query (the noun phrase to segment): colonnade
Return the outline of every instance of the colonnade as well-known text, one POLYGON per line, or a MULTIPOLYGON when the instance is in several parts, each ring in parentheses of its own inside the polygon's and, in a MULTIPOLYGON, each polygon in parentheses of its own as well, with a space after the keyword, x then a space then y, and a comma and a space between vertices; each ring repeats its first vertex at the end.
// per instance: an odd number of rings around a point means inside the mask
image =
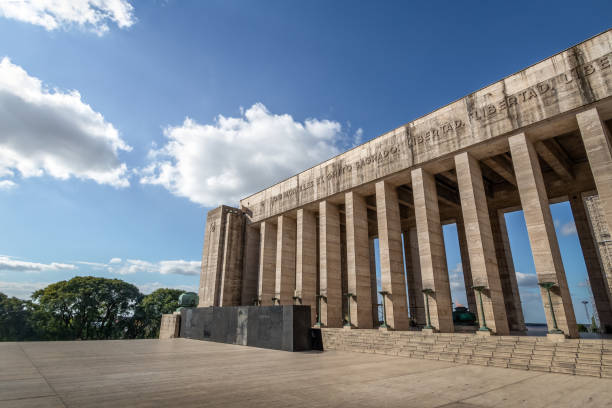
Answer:
MULTIPOLYGON (((436 171, 426 165, 409 170, 400 181, 378 180, 368 189, 357 189, 320 201, 316 205, 297 209, 247 227, 246 251, 253 251, 248 239, 259 230, 257 267, 243 266, 257 275, 256 302, 261 305, 301 303, 311 305, 313 324, 318 319, 323 327, 341 327, 350 315, 350 324, 356 328, 371 328, 377 325, 378 297, 374 264, 373 239, 378 237, 381 286, 386 325, 393 330, 406 330, 414 323, 421 327, 428 325, 441 332, 453 332, 451 292, 445 252, 440 203, 436 171), (411 212, 406 216, 402 216, 402 210, 411 212)), ((517 190, 523 211, 548 325, 571 337, 578 337, 576 320, 550 208, 550 199, 540 163, 541 158, 562 176, 568 170, 559 157, 543 149, 538 139, 524 133, 516 133, 507 137, 508 162, 495 161, 479 153, 460 151, 453 156, 454 168, 452 174, 458 190, 455 216, 469 308, 477 313, 481 324, 493 333, 502 334, 526 330, 503 212, 512 208, 494 207, 483 178, 481 162, 485 162, 517 190)), ((607 125, 602 121, 596 107, 577 113, 575 117, 601 205, 601 210, 608 225, 612 225, 612 143, 607 125)), ((567 197, 571 205, 601 325, 612 325, 611 292, 597 254, 582 196, 579 191, 567 197)))

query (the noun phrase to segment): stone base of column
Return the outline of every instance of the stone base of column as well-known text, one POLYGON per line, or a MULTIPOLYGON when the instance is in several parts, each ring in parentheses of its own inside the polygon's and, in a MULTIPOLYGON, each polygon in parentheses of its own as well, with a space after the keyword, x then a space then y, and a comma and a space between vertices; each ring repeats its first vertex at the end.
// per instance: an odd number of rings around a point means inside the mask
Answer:
POLYGON ((160 329, 159 339, 169 339, 178 338, 180 330, 181 317, 180 313, 175 313, 169 314, 162 314, 160 329))
POLYGON ((547 333, 547 339, 552 342, 564 342, 566 339, 566 337, 564 333, 547 333))
POLYGON ((353 326, 351 325, 344 325, 343 328, 345 330, 349 330, 353 329, 353 326))
POLYGON ((377 329, 380 331, 390 331, 393 330, 389 327, 387 326, 385 327, 381 326, 377 329))
POLYGON ((423 328, 421 331, 422 334, 427 335, 432 335, 436 332, 435 329, 431 328, 423 328))
POLYGON ((476 333, 476 335, 481 336, 487 336, 487 337, 492 335, 491 331, 489 330, 477 330, 476 333))

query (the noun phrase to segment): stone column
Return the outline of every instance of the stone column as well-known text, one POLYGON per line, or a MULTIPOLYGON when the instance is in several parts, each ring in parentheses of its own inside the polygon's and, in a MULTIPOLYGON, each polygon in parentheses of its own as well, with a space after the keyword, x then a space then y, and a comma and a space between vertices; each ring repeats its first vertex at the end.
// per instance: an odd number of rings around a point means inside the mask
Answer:
POLYGON ((604 276, 595 245, 594 237, 592 236, 583 199, 581 195, 572 195, 569 200, 571 207, 576 228, 589 278, 589 280, 595 303, 601 327, 607 329, 606 331, 612 330, 612 307, 609 292, 608 283, 604 276))
MULTIPOLYGON (((578 337, 576 322, 574 312, 556 235, 538 157, 532 143, 527 138, 523 132, 508 138, 520 197, 530 241, 535 267, 539 282, 553 282, 558 285, 551 289, 552 304, 559 329, 572 338, 578 337)), ((546 289, 540 288, 549 329, 553 329, 553 321, 546 289)))
POLYGON ((391 328, 397 330, 405 330, 409 328, 409 321, 407 308, 406 287, 403 264, 401 226, 398 197, 396 189, 384 181, 376 182, 376 199, 379 245, 382 290, 389 293, 384 297, 387 325, 391 328))
POLYGON ((226 221, 222 268, 221 273, 219 300, 219 306, 239 306, 241 301, 243 266, 243 232, 245 219, 241 210, 228 210, 226 216, 226 221))
POLYGON ((591 169, 595 182, 601 205, 608 225, 612 226, 612 139, 608 128, 601 118, 596 108, 592 108, 576 115, 577 120, 591 169))
POLYGON ((357 328, 372 328, 373 323, 371 310, 372 306, 371 289, 370 262, 367 211, 365 197, 353 192, 345 193, 346 229, 347 258, 348 292, 355 295, 350 301, 350 307, 351 323, 357 328))
POLYGON ((451 294, 442 229, 440 221, 437 191, 434 176, 423 169, 419 168, 412 171, 412 183, 419 248, 421 271, 423 288, 433 290, 433 294, 428 297, 431 323, 434 328, 442 332, 454 332, 452 316, 451 294))
POLYGON ((510 331, 526 332, 526 330, 516 275, 509 242, 504 214, 502 211, 494 210, 490 210, 490 220, 498 265, 502 287, 507 318, 510 331))
POLYGON ((417 325, 421 326, 426 325, 424 301, 422 291, 421 271, 420 268, 418 242, 416 228, 411 228, 403 232, 404 254, 405 259, 406 277, 408 289, 408 297, 410 317, 417 325))
POLYGON ((375 247, 374 238, 369 238, 369 260, 370 274, 371 296, 371 307, 372 315, 373 327, 378 327, 380 322, 379 318, 378 295, 378 285, 376 273, 375 247))
POLYGON ((198 293, 199 307, 219 306, 221 274, 224 248, 226 213, 224 205, 212 210, 208 211, 207 217, 201 268, 200 284, 198 293))
POLYGON ((272 305, 272 298, 275 294, 276 262, 277 230, 277 226, 269 221, 265 221, 260 224, 260 248, 259 265, 258 288, 257 295, 262 305, 272 305))
POLYGON ((259 260, 260 250, 259 246, 260 236, 260 230, 248 225, 245 228, 245 242, 242 285, 241 301, 241 305, 253 305, 257 297, 258 280, 259 260))
POLYGON ((293 298, 295 288, 296 268, 296 220, 286 215, 279 215, 277 223, 277 236, 276 269, 275 295, 279 300, 280 304, 285 305, 290 305, 294 303, 293 298))
POLYGON ((456 222, 459 246, 462 265, 463 275, 467 301, 468 305, 467 306, 470 311, 476 314, 477 312, 477 307, 475 294, 472 288, 474 286, 473 281, 470 263, 469 252, 466 237, 465 226, 462 217, 459 217, 456 222))
POLYGON ((320 294, 327 297, 327 300, 321 302, 321 321, 324 326, 329 327, 342 327, 341 262, 340 235, 340 217, 338 207, 326 201, 321 201, 319 205, 320 271, 320 294))
POLYGON ((612 240, 610 239, 612 230, 609 227, 605 219, 598 194, 589 194, 583 193, 583 198, 588 217, 590 230, 594 240, 603 274, 604 278, 607 282, 610 300, 612 298, 612 240))
MULTIPOLYGON (((480 296, 477 306, 480 325, 484 325, 481 319, 484 314, 487 327, 496 334, 505 335, 509 334, 509 330, 496 255, 491 228, 483 179, 479 163, 475 158, 464 151, 454 157, 460 194, 462 211, 471 269, 474 285, 485 287, 476 297, 480 296)), ((470 287, 465 290, 475 290, 470 287)))
POLYGON ((316 322, 317 304, 316 300, 317 268, 316 261, 317 257, 316 250, 316 221, 315 214, 309 211, 300 208, 297 212, 296 267, 296 295, 300 297, 302 305, 309 305, 311 308, 311 325, 316 322))

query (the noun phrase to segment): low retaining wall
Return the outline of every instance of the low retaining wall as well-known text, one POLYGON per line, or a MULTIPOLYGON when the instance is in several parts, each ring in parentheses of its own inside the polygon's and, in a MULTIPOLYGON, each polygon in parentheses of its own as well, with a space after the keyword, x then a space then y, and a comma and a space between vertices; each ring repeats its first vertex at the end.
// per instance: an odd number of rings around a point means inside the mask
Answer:
POLYGON ((273 349, 289 351, 303 351, 312 349, 312 336, 310 328, 310 306, 246 306, 224 307, 190 308, 181 310, 180 337, 273 349))

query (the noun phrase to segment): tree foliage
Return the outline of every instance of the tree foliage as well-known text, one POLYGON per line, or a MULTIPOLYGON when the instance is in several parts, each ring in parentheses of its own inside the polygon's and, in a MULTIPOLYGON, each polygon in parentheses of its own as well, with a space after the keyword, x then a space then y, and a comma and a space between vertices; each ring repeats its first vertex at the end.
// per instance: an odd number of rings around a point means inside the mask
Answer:
POLYGON ((138 327, 138 337, 147 338, 157 338, 159 334, 161 319, 162 314, 166 314, 174 312, 178 306, 178 297, 184 292, 180 290, 161 288, 146 296, 142 300, 136 308, 135 317, 137 320, 134 325, 138 327))
POLYGON ((23 300, 0 293, 0 341, 40 340, 107 339, 134 338, 156 338, 159 333, 161 314, 174 312, 178 305, 178 298, 182 291, 173 289, 159 289, 149 295, 143 296, 137 287, 122 280, 79 276, 66 281, 54 283, 33 293, 32 300, 23 300))
POLYGON ((13 297, 9 297, 0 292, 0 341, 17 341, 33 339, 37 337, 33 324, 32 317, 32 302, 26 301, 13 297))

